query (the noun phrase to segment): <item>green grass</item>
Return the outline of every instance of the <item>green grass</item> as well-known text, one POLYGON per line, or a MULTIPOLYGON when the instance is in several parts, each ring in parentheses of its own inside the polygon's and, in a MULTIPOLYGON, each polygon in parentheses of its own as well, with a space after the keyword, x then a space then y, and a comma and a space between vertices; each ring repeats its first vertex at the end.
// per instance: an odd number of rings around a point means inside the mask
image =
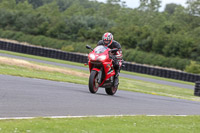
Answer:
POLYGON ((194 96, 194 90, 182 88, 176 87, 165 85, 158 84, 150 82, 146 82, 139 80, 131 79, 120 77, 120 84, 119 88, 123 90, 127 90, 130 91, 143 93, 157 95, 171 97, 175 98, 184 99, 195 101, 200 101, 200 97, 198 97, 194 96))
MULTIPOLYGON (((59 63, 73 65, 77 66, 86 67, 83 64, 74 62, 67 61, 55 59, 43 57, 31 55, 24 54, 13 52, 8 51, 0 50, 0 53, 10 54, 13 55, 25 57, 36 59, 48 61, 59 63)), ((121 73, 128 74, 136 76, 139 76, 149 78, 155 79, 168 81, 173 82, 185 84, 191 85, 195 85, 194 83, 188 82, 177 80, 165 78, 153 76, 145 74, 135 73, 136 72, 121 71, 121 73)))
POLYGON ((199 133, 200 129, 200 116, 186 116, 188 117, 180 116, 126 116, 122 117, 105 117, 101 118, 95 117, 75 118, 57 119, 43 118, 39 118, 24 120, 0 120, 0 133, 13 133, 15 132, 24 133, 66 133, 72 132, 70 133, 134 133, 132 132, 141 133, 195 133, 199 133))
POLYGON ((0 74, 9 75, 25 77, 34 78, 50 80, 57 81, 68 82, 80 84, 87 84, 88 82, 87 78, 74 76, 72 75, 67 75, 62 73, 56 72, 51 72, 39 70, 32 69, 21 67, 16 66, 4 65, 0 64, 0 74))

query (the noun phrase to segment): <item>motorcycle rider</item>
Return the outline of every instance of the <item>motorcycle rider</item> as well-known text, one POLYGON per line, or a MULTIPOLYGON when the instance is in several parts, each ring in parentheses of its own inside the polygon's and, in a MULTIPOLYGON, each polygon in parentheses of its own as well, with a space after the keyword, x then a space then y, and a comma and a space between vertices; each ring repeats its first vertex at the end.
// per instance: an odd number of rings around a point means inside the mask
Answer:
POLYGON ((117 47, 118 51, 114 52, 112 56, 113 61, 113 65, 116 73, 115 75, 114 86, 117 86, 119 83, 119 79, 118 79, 120 71, 120 67, 122 63, 122 51, 120 43, 114 40, 113 41, 113 36, 110 32, 106 32, 102 37, 102 41, 101 39, 97 44, 98 45, 103 45, 111 49, 116 49, 117 47))

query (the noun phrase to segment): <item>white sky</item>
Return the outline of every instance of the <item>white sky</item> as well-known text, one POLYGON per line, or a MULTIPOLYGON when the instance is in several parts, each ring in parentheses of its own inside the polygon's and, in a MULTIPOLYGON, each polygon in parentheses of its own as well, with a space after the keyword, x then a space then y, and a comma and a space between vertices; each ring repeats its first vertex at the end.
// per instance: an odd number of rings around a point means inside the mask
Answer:
MULTIPOLYGON (((162 6, 160 10, 163 11, 165 7, 166 4, 172 3, 179 4, 186 7, 186 4, 185 4, 187 0, 161 0, 161 6, 162 6)), ((127 8, 128 7, 135 8, 139 6, 139 0, 124 0, 122 1, 126 1, 127 8)), ((96 1, 102 2, 106 2, 106 0, 98 0, 96 1)))

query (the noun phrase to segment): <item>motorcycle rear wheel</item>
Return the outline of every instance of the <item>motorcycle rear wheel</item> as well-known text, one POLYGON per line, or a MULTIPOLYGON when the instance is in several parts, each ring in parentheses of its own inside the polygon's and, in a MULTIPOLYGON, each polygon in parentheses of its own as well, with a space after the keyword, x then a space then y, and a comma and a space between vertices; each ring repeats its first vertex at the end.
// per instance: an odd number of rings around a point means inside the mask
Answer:
POLYGON ((109 95, 113 95, 117 92, 118 86, 114 87, 113 85, 111 88, 105 88, 106 93, 109 95))
POLYGON ((97 77, 98 73, 97 71, 91 71, 91 73, 89 79, 89 91, 92 93, 96 93, 98 91, 99 85, 97 81, 97 77))

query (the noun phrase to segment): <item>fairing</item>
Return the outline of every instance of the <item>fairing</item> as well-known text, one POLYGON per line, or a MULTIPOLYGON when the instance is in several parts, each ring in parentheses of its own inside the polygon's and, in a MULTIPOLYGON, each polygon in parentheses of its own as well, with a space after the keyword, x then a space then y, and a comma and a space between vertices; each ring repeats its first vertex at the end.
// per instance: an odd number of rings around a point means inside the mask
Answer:
POLYGON ((103 85, 107 79, 108 79, 115 75, 115 71, 112 64, 112 59, 109 58, 109 51, 110 49, 104 46, 97 46, 88 56, 89 60, 88 64, 89 64, 90 73, 93 69, 93 71, 97 71, 98 72, 102 70, 104 71, 105 75, 105 77, 102 82, 99 86, 99 87, 103 86, 103 85), (105 56, 105 60, 104 57, 102 60, 98 58, 102 56, 105 56), (103 66, 103 69, 102 68, 103 66))

